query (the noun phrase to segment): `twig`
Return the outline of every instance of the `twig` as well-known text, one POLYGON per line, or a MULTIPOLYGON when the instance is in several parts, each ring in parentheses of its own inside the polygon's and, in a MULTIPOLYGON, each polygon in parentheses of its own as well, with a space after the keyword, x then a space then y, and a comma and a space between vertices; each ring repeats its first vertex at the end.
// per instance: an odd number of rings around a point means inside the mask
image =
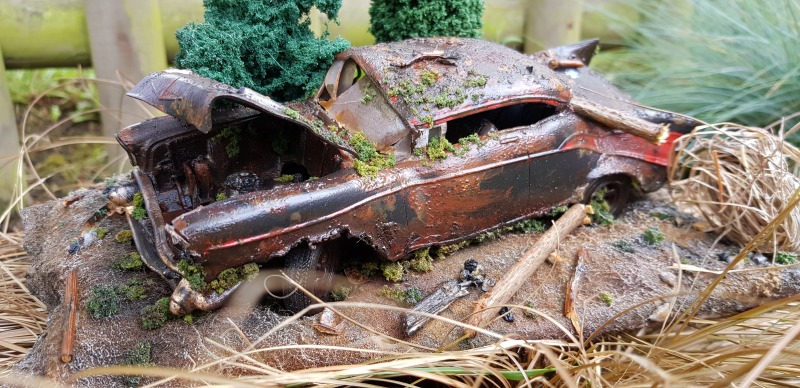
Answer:
POLYGON ((61 350, 61 361, 67 363, 72 362, 75 337, 76 316, 77 314, 78 289, 77 280, 78 282, 77 270, 72 270, 67 277, 63 307, 68 313, 68 319, 63 338, 61 350))
POLYGON ((587 100, 577 97, 573 97, 570 102, 571 107, 576 113, 606 125, 612 128, 621 130, 640 137, 659 145, 665 142, 669 134, 669 130, 667 125, 657 124, 647 121, 626 112, 609 108, 587 100))
MULTIPOLYGON (((535 271, 556 248, 559 242, 576 228, 585 222, 587 215, 587 210, 592 208, 581 204, 576 204, 563 214, 543 236, 532 246, 526 250, 521 258, 510 268, 505 272, 505 276, 499 280, 491 291, 484 294, 475 304, 473 312, 467 322, 472 326, 483 327, 496 315, 495 309, 489 309, 489 307, 497 306, 508 302, 515 293, 525 282, 529 281, 535 271)), ((465 330, 465 336, 472 337, 477 333, 472 330, 465 330)))
POLYGON ((564 314, 571 322, 577 333, 581 333, 582 329, 573 302, 576 298, 575 291, 585 270, 583 263, 587 260, 589 255, 587 250, 581 246, 578 250, 575 268, 571 280, 567 284, 565 293, 564 314))

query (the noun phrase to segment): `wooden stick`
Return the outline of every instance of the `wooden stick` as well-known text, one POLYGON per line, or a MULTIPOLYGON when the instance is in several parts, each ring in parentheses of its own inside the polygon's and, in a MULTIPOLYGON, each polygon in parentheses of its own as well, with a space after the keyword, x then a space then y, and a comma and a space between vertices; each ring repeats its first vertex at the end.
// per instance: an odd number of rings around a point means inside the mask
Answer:
MULTIPOLYGON (((585 223, 587 212, 591 207, 580 204, 574 205, 558 219, 548 231, 544 233, 536 243, 525 251, 522 256, 512 267, 505 271, 505 275, 499 280, 491 291, 484 294, 474 305, 473 314, 468 318, 467 323, 479 327, 483 327, 493 318, 497 316, 498 310, 490 307, 501 305, 509 301, 521 286, 527 282, 532 281, 532 277, 535 271, 556 248, 561 240, 562 240, 577 227, 585 223)), ((468 337, 472 337, 477 333, 472 330, 466 330, 464 334, 468 337)))
POLYGON ((575 267, 571 280, 567 284, 565 293, 564 314, 571 322, 577 333, 581 333, 581 328, 580 321, 574 306, 574 302, 576 298, 576 289, 583 275, 586 271, 586 267, 583 263, 588 259, 589 254, 585 247, 581 247, 578 249, 575 267))
POLYGON ((75 336, 76 317, 78 306, 78 275, 77 270, 73 270, 67 275, 65 293, 63 303, 64 310, 68 312, 68 319, 66 327, 64 331, 61 350, 61 358, 62 362, 68 363, 72 361, 75 336))
POLYGON ((577 97, 573 97, 570 104, 574 111, 576 113, 601 123, 614 129, 619 129, 626 132, 643 138, 657 145, 663 144, 666 140, 669 134, 669 130, 667 125, 653 123, 635 116, 629 113, 614 109, 577 97))

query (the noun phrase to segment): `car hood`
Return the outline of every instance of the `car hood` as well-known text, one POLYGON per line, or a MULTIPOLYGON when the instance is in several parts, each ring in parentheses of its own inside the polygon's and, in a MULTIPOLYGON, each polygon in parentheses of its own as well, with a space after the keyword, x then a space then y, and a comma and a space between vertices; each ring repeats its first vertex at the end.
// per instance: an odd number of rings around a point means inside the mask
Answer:
POLYGON ((169 115, 191 124, 203 133, 210 133, 214 124, 214 112, 221 104, 215 104, 219 99, 242 105, 259 112, 299 125, 326 142, 343 149, 353 152, 346 140, 326 128, 323 122, 315 117, 311 119, 306 117, 309 110, 306 104, 292 104, 297 108, 303 108, 304 114, 246 87, 238 88, 207 78, 186 70, 169 69, 163 72, 155 72, 148 75, 129 92, 128 96, 142 101, 169 115))

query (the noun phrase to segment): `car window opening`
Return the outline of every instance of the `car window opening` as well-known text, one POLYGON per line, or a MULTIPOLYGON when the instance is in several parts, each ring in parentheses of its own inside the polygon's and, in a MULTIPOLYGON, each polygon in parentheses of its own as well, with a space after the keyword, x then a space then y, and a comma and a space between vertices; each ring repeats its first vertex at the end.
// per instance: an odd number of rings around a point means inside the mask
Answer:
POLYGON ((447 131, 445 135, 446 139, 454 144, 461 138, 476 134, 483 136, 496 131, 502 131, 519 127, 532 125, 557 113, 556 107, 543 103, 538 102, 534 103, 524 103, 509 105, 448 121, 447 131))

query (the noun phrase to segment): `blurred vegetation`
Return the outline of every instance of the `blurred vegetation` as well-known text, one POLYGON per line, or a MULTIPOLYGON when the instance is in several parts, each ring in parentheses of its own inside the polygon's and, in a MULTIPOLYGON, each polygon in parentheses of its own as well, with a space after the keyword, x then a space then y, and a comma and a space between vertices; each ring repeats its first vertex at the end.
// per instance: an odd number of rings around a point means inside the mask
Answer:
POLYGON ((479 0, 372 0, 369 10, 370 20, 370 31, 375 37, 378 42, 385 42, 398 41, 415 37, 456 36, 461 37, 479 37, 482 24, 481 20, 484 8, 484 2, 479 0))
MULTIPOLYGON (((793 0, 759 1, 685 0, 673 2, 652 2, 639 0, 630 4, 643 15, 641 22, 623 35, 625 48, 601 53, 592 66, 644 104, 695 116, 708 122, 722 122, 731 121, 751 126, 766 126, 784 117, 800 111, 800 41, 800 2, 793 0)), ((794 137, 794 144, 800 143, 800 138, 794 137)))

